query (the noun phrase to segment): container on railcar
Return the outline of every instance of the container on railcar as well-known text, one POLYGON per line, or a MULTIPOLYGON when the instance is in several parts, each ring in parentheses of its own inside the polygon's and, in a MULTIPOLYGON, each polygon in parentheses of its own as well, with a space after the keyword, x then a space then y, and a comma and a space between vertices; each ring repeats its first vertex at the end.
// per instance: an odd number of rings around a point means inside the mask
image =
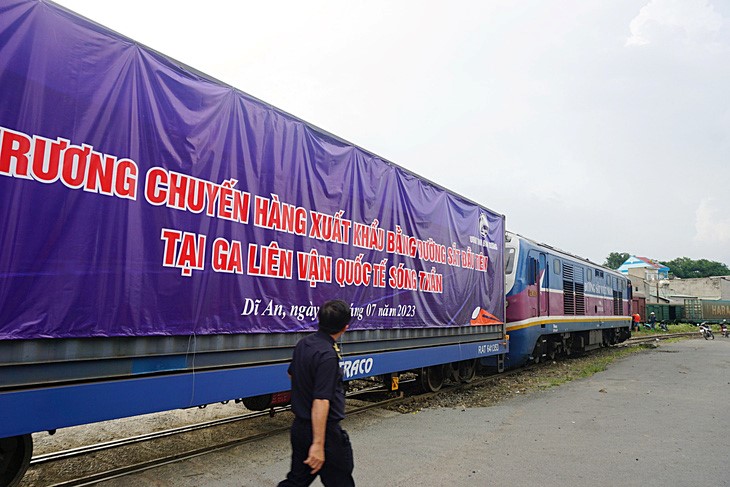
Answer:
POLYGON ((504 216, 246 94, 48 1, 20 0, 3 9, 0 22, 0 210, 3 217, 0 300, 0 437, 18 438, 8 456, 25 456, 28 433, 114 418, 252 396, 283 402, 289 385, 286 367, 297 339, 315 329, 318 304, 338 297, 352 304, 354 319, 343 341, 343 367, 348 379, 396 373, 405 369, 432 370, 423 376, 435 388, 441 364, 455 363, 466 378, 477 358, 505 353, 504 216))

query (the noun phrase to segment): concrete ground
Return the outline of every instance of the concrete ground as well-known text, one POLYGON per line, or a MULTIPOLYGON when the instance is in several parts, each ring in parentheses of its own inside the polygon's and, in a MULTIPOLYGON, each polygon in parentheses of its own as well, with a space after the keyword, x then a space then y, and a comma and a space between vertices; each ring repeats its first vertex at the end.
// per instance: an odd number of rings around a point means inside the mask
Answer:
MULTIPOLYGON (((380 410, 346 419, 343 425, 350 433, 355 451, 355 480, 360 487, 405 486, 637 486, 730 486, 730 346, 730 340, 719 337, 713 341, 687 340, 629 356, 590 378, 509 401, 495 407, 467 409, 433 409, 405 415, 380 410)), ((280 435, 262 442, 233 448, 102 484, 106 487, 136 486, 217 487, 240 486, 275 486, 288 472, 290 452, 287 435, 280 435)))

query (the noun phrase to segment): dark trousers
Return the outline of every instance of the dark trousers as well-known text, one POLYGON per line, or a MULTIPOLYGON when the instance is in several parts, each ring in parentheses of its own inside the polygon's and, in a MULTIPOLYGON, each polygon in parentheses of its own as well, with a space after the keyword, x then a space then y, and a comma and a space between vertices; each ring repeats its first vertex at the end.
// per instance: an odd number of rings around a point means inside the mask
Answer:
POLYGON ((278 484, 279 487, 305 487, 310 485, 318 474, 325 487, 354 487, 355 483, 352 474, 354 467, 352 448, 346 431, 341 428, 338 422, 327 424, 325 440, 325 462, 319 473, 311 475, 311 467, 303 463, 308 457, 312 439, 312 426, 310 421, 295 419, 291 428, 291 438, 292 452, 291 469, 286 479, 278 484))

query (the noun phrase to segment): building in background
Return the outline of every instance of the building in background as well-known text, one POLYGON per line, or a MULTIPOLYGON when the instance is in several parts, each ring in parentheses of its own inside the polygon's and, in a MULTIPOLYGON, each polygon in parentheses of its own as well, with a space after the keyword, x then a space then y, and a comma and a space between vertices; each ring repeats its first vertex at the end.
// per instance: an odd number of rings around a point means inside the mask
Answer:
POLYGON ((639 312, 642 321, 646 321, 648 312, 654 312, 659 320, 671 323, 683 321, 697 323, 703 321, 718 322, 724 318, 730 318, 730 276, 720 276, 685 279, 670 277, 669 268, 651 259, 643 257, 632 256, 617 269, 629 277, 632 288, 632 313, 639 312))
POLYGON ((646 318, 640 311, 643 306, 638 302, 653 303, 670 303, 670 298, 668 290, 669 267, 665 266, 654 260, 645 257, 631 256, 616 270, 627 275, 631 281, 634 300, 638 303, 634 305, 634 309, 641 314, 642 320, 646 318))
POLYGON ((673 301, 680 301, 687 298, 692 298, 710 300, 730 300, 730 276, 715 276, 711 277, 681 279, 677 278, 669 280, 667 290, 669 298, 673 301))
POLYGON ((636 275, 640 275, 636 273, 630 273, 629 270, 634 269, 640 269, 646 275, 645 280, 668 279, 670 268, 652 259, 631 255, 617 270, 623 274, 636 275))

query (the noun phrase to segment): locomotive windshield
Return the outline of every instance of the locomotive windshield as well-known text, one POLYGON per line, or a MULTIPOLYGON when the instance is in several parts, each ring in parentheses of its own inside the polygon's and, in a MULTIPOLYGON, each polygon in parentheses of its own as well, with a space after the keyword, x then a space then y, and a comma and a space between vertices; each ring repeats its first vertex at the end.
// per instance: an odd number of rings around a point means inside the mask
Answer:
POLYGON ((514 268, 515 252, 515 248, 509 247, 506 248, 505 265, 505 273, 508 275, 512 274, 514 268))

